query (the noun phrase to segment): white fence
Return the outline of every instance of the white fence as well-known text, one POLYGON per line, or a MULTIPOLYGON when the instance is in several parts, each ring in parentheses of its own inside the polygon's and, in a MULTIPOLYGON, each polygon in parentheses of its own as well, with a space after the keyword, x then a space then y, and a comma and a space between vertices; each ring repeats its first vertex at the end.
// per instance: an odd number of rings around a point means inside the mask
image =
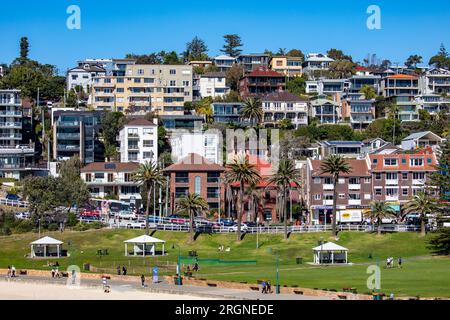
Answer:
POLYGON ((28 208, 29 206, 28 202, 22 201, 11 200, 5 199, 1 199, 0 197, 0 205, 2 205, 12 207, 24 208, 28 208))

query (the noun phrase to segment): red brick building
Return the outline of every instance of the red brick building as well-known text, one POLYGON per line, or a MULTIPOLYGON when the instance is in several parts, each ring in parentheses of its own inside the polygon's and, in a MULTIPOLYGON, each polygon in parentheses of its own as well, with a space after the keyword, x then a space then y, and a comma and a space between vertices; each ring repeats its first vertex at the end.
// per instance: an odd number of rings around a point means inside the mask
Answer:
POLYGON ((266 67, 260 67, 247 74, 240 80, 239 85, 239 90, 241 97, 245 98, 250 97, 260 97, 272 93, 279 91, 284 90, 286 85, 286 77, 282 74, 275 71, 271 70, 266 67))

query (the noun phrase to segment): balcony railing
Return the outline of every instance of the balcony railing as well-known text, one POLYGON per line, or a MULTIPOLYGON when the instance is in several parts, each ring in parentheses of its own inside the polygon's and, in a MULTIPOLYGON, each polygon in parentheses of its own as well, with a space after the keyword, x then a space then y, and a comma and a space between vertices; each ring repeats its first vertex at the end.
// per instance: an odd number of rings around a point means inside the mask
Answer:
POLYGON ((361 205, 361 200, 359 199, 349 199, 348 202, 349 205, 361 205))
POLYGON ((361 185, 359 184, 349 184, 349 189, 352 190, 359 190, 361 189, 361 185))
POLYGON ((334 190, 334 185, 332 184, 324 184, 323 186, 323 190, 334 190))
POLYGON ((20 122, 0 122, 0 128, 22 128, 22 123, 20 122))
POLYGON ((13 139, 22 139, 22 134, 18 133, 0 133, 0 139, 6 139, 4 138, 13 139))
POLYGON ((386 179, 386 185, 398 185, 398 179, 386 179))
POLYGON ((18 111, 0 111, 0 116, 20 116, 18 117, 22 116, 22 112, 18 111))

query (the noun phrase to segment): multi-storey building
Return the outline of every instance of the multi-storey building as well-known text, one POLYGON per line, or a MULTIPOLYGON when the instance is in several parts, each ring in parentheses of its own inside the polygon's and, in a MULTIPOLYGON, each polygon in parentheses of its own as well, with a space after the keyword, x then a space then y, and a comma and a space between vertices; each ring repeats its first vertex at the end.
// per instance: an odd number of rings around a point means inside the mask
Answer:
POLYGON ((114 76, 98 77, 94 78, 93 93, 93 105, 95 109, 107 109, 111 110, 124 111, 128 109, 133 112, 140 111, 146 112, 153 111, 159 114, 178 114, 182 115, 184 111, 184 103, 193 99, 192 87, 193 83, 193 77, 192 66, 182 65, 126 65, 125 76, 114 76))
POLYGON ((316 93, 320 95, 333 95, 339 93, 341 94, 345 92, 349 92, 350 84, 349 80, 343 79, 320 79, 316 80, 306 81, 306 90, 305 88, 306 93, 316 93))
POLYGON ((373 88, 374 89, 376 94, 381 94, 380 90, 381 88, 380 84, 381 80, 381 76, 377 75, 362 73, 358 73, 354 75, 348 80, 350 83, 350 92, 356 93, 360 91, 364 86, 368 86, 373 88))
POLYGON ((342 100, 342 116, 344 120, 349 121, 353 129, 365 129, 375 118, 375 104, 376 100, 372 99, 368 100, 362 94, 358 94, 354 93, 347 96, 347 98, 342 100))
POLYGON ((421 149, 425 148, 430 147, 435 151, 439 145, 443 143, 445 140, 436 134, 430 131, 420 132, 414 133, 403 139, 401 143, 402 150, 415 150, 421 148, 421 149))
POLYGON ((214 98, 218 97, 222 97, 230 92, 230 87, 226 83, 226 74, 223 72, 212 72, 210 73, 206 73, 200 76, 199 82, 200 94, 200 98, 210 97, 214 98))
POLYGON ((193 131, 195 132, 173 132, 170 138, 170 143, 172 150, 172 157, 174 164, 191 154, 197 154, 203 157, 207 160, 214 163, 222 164, 222 150, 221 137, 219 133, 211 132, 193 131))
MULTIPOLYGON (((337 196, 337 220, 343 222, 347 220, 361 222, 364 210, 368 208, 372 198, 372 178, 369 170, 369 166, 367 160, 347 159, 346 161, 352 169, 350 173, 342 173, 338 181, 336 190, 337 196)), ((306 173, 306 189, 304 194, 310 214, 309 221, 314 224, 330 224, 332 221, 332 217, 334 190, 333 178, 331 174, 322 173, 321 166, 324 160, 314 160, 308 159, 305 167, 306 173)))
POLYGON ((431 114, 434 115, 442 111, 446 113, 450 113, 450 98, 441 96, 442 95, 434 94, 421 94, 423 95, 416 96, 415 99, 419 104, 419 108, 427 111, 431 114))
POLYGON ((247 72, 251 72, 262 67, 268 67, 269 63, 270 56, 267 54, 240 54, 236 59, 237 63, 242 65, 244 67, 244 71, 247 72))
POLYGON ((266 127, 272 127, 277 126, 278 122, 285 119, 289 119, 296 128, 300 126, 308 124, 308 101, 288 92, 276 92, 266 95, 262 98, 263 114, 263 121, 266 127))
POLYGON ((223 214, 223 205, 225 202, 225 197, 224 176, 225 168, 213 162, 209 161, 200 155, 191 153, 176 163, 162 170, 169 176, 170 194, 170 204, 171 212, 175 213, 176 202, 189 194, 197 194, 207 201, 210 210, 222 210, 221 214, 223 214))
POLYGON ((347 158, 356 158, 361 157, 363 153, 364 143, 360 141, 324 141, 320 143, 321 149, 321 157, 324 158, 328 157, 330 155, 338 155, 347 158))
POLYGON ((220 72, 225 72, 229 70, 236 62, 236 58, 225 55, 220 55, 214 58, 214 62, 215 66, 219 69, 220 72))
POLYGON ((450 94, 450 71, 445 69, 439 68, 433 68, 425 72, 423 79, 425 83, 424 84, 427 93, 446 94, 444 93, 450 94))
POLYGON ((302 58, 298 57, 280 56, 275 56, 270 59, 269 65, 271 69, 275 71, 283 74, 288 77, 293 77, 302 76, 302 58))
POLYGON ((161 123, 169 132, 173 131, 177 129, 196 130, 202 130, 203 125, 206 121, 205 116, 201 115, 163 115, 158 117, 161 123))
POLYGON ((341 106, 340 104, 334 101, 326 99, 322 96, 319 96, 318 98, 310 102, 311 108, 310 107, 311 113, 311 117, 318 119, 321 124, 335 124, 341 121, 342 117, 341 106))
POLYGON ((156 163, 158 159, 158 123, 156 118, 154 119, 154 123, 142 118, 134 119, 125 124, 119 133, 120 149, 120 158, 121 162, 133 162, 142 163, 149 162, 156 163))
POLYGON ((52 110, 53 142, 53 158, 59 161, 69 159, 74 156, 78 155, 82 163, 88 163, 105 160, 102 157, 102 152, 99 141, 99 134, 101 126, 101 113, 93 111, 67 111, 63 109, 52 110))
POLYGON ((241 97, 257 96, 261 96, 285 89, 285 77, 284 75, 269 69, 266 67, 261 67, 249 73, 242 78, 239 83, 239 89, 241 97))
POLYGON ((396 117, 401 121, 419 121, 419 110, 420 104, 413 95, 405 94, 400 94, 402 95, 391 96, 387 99, 397 105, 397 113, 396 117))
POLYGON ((90 94, 93 82, 93 79, 97 77, 106 76, 106 71, 103 67, 96 63, 90 62, 79 62, 77 67, 68 70, 67 75, 67 90, 75 89, 78 86, 83 88, 83 90, 86 94, 90 94))
POLYGON ((389 97, 401 95, 407 95, 414 96, 419 94, 419 79, 416 75, 395 74, 397 75, 388 76, 384 78, 381 82, 381 89, 385 97, 389 97))
POLYGON ((235 102, 213 102, 211 105, 213 113, 214 122, 224 123, 229 124, 227 123, 238 124, 245 124, 241 117, 241 111, 243 107, 243 103, 235 102))
POLYGON ((142 198, 140 192, 140 184, 132 178, 139 167, 138 163, 134 163, 96 162, 87 165, 81 169, 81 177, 88 187, 92 197, 102 199, 115 199, 133 204, 139 208, 142 202, 142 198))
POLYGON ((435 154, 430 147, 415 153, 379 154, 371 154, 367 156, 367 161, 370 165, 373 184, 373 199, 385 201, 392 205, 398 212, 400 209, 400 205, 406 203, 415 195, 419 192, 424 190, 427 181, 432 173, 436 171, 437 160, 435 154))
POLYGON ((328 57, 327 55, 314 53, 311 53, 306 56, 305 62, 304 60, 303 65, 303 72, 306 73, 312 73, 315 71, 328 70, 329 68, 330 63, 334 61, 333 59, 328 57))

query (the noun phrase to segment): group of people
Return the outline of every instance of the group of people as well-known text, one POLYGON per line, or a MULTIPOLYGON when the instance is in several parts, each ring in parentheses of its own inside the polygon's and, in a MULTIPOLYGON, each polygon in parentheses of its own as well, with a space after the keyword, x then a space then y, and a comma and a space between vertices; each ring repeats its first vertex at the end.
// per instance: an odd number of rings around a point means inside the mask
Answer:
POLYGON ((119 266, 117 266, 117 275, 125 275, 123 276, 127 275, 127 269, 124 265, 122 268, 119 264, 119 266))
POLYGON ((14 265, 10 266, 8 266, 8 272, 7 274, 8 278, 15 278, 16 276, 16 269, 14 265))
MULTIPOLYGON (((393 268, 394 266, 394 258, 392 257, 388 257, 386 260, 386 267, 389 268, 393 268)), ((402 259, 400 256, 397 261, 398 268, 402 268, 402 259)))
POLYGON ((262 293, 264 294, 268 294, 270 293, 271 295, 272 291, 271 284, 269 280, 267 281, 264 280, 262 283, 262 293))
POLYGON ((55 268, 57 269, 53 268, 52 268, 51 272, 52 278, 60 278, 61 276, 60 272, 59 271, 58 267, 55 268))

